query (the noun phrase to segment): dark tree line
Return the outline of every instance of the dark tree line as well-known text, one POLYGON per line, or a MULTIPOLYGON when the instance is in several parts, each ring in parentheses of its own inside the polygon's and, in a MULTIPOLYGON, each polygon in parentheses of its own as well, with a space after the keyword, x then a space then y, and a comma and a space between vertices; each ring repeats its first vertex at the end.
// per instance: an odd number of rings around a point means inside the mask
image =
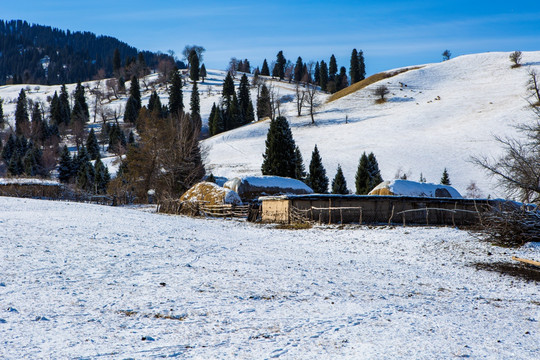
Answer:
MULTIPOLYGON (((102 68, 106 76, 112 76, 116 67, 125 67, 131 64, 143 61, 150 68, 157 68, 160 61, 166 59, 174 61, 169 55, 144 51, 140 52, 135 48, 110 36, 97 36, 90 32, 78 32, 66 31, 51 27, 33 24, 20 20, 14 20, 8 21, 0 20, 0 84, 17 83, 60 84, 92 80, 102 68)), ((183 64, 177 63, 177 67, 184 67, 183 64)))

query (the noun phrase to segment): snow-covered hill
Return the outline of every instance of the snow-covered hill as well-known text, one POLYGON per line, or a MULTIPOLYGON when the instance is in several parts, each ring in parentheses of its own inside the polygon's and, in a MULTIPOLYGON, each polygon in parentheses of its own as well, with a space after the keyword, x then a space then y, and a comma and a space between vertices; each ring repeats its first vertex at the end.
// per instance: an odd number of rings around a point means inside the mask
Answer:
MULTIPOLYGON (((342 166, 349 188, 354 191, 354 176, 362 152, 375 152, 384 180, 392 180, 398 171, 406 173, 411 180, 418 180, 421 172, 428 182, 439 183, 444 167, 448 169, 452 184, 464 195, 469 184, 474 180, 484 196, 502 196, 503 192, 495 187, 495 181, 468 160, 473 155, 501 155, 501 147, 494 139, 494 135, 505 136, 519 135, 513 125, 531 120, 533 116, 526 101, 531 93, 527 90, 528 72, 531 68, 540 72, 540 52, 523 52, 522 68, 512 69, 508 53, 487 53, 462 56, 440 63, 428 64, 374 84, 333 102, 327 102, 328 95, 320 93, 318 97, 321 104, 317 110, 314 126, 305 108, 301 117, 297 116, 294 84, 269 80, 278 98, 282 99, 281 114, 288 118, 297 144, 300 148, 307 169, 313 148, 317 144, 329 178, 334 177, 338 163, 342 166), (381 84, 389 86, 391 92, 388 103, 376 104, 372 90, 381 84)), ((204 141, 207 172, 228 178, 246 175, 259 175, 269 122, 262 121, 215 136, 204 141)), ((29 89, 28 98, 45 102, 60 86, 15 85, 0 87, 0 98, 4 99, 4 112, 12 124, 16 99, 21 88, 29 89)), ((205 81, 199 84, 201 114, 205 128, 213 103, 219 103, 222 86, 226 71, 210 70, 205 81)), ((103 106, 114 109, 122 115, 128 94, 104 102, 103 106)), ((188 111, 192 87, 188 82, 184 87, 184 103, 188 111)), ((152 89, 141 84, 143 105, 147 103, 152 89)), ((166 87, 156 87, 163 104, 168 102, 166 87)), ((94 98, 86 91, 92 119, 94 98)), ((145 78, 145 83, 150 84, 158 76, 154 74, 145 78)), ((114 172, 113 157, 104 160, 114 172)), ((84 84, 89 88, 96 88, 96 81, 84 84)), ((252 100, 256 101, 256 88, 251 88, 252 100)), ((70 93, 76 88, 72 83, 68 88, 70 93)), ((105 91, 105 80, 99 86, 105 91)), ((90 123, 97 131, 100 126, 90 123)))
POLYGON ((538 243, 514 250, 492 246, 454 228, 316 228, 299 232, 235 221, 211 220, 153 214, 129 209, 74 203, 0 197, 0 359, 147 359, 168 358, 195 359, 300 359, 471 358, 532 359, 540 357, 540 313, 538 285, 476 268, 473 263, 510 261, 511 255, 537 259, 538 243))
MULTIPOLYGON (((484 172, 468 161, 471 155, 498 155, 502 150, 492 135, 516 135, 516 130, 511 126, 533 119, 526 100, 530 93, 527 89, 528 71, 531 67, 540 72, 540 52, 523 52, 523 67, 512 70, 508 53, 490 53, 462 56, 445 62, 427 65, 384 80, 336 101, 324 104, 319 108, 313 126, 308 114, 297 118, 294 102, 285 105, 283 113, 289 118, 295 140, 301 149, 307 168, 315 143, 319 148, 329 179, 335 175, 338 163, 342 166, 350 189, 354 191, 354 177, 362 151, 375 153, 384 179, 392 180, 399 169, 408 174, 410 179, 418 180, 421 172, 428 182, 439 182, 444 168, 447 168, 453 185, 464 195, 471 181, 475 181, 484 195, 499 196, 503 194, 484 172), (376 105, 373 89, 383 83, 391 89, 388 103, 376 105)), ((217 176, 226 176, 260 174, 268 121, 251 125, 216 136, 203 142, 208 149, 207 168, 217 176)), ((280 83, 281 94, 294 94, 293 86, 280 83)))

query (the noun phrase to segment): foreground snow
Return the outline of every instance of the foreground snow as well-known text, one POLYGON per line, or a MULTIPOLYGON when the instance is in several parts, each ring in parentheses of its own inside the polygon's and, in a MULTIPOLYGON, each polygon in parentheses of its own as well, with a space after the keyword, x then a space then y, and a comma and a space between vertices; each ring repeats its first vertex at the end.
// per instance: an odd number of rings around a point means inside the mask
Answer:
POLYGON ((0 358, 102 358, 106 359, 178 357, 183 358, 328 358, 450 358, 454 357, 531 359, 540 357, 540 298, 538 285, 476 269, 471 264, 478 261, 506 261, 513 255, 538 259, 539 246, 532 246, 516 251, 494 247, 478 241, 465 232, 448 228, 321 228, 293 231, 235 221, 208 220, 153 214, 130 209, 24 199, 0 198, 0 358))

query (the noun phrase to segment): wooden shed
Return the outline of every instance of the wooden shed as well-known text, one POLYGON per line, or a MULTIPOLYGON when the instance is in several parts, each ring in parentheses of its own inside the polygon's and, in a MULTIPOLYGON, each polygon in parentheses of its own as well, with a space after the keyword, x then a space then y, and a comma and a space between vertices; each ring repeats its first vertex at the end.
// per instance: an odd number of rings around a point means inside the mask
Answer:
POLYGON ((472 199, 437 198, 394 196, 347 195, 331 195, 313 194, 311 195, 295 195, 271 197, 261 197, 262 206, 261 215, 263 222, 282 223, 307 222, 316 222, 324 224, 344 224, 348 223, 365 224, 386 224, 390 223, 428 225, 469 225, 478 223, 478 212, 487 210, 493 201, 472 199))

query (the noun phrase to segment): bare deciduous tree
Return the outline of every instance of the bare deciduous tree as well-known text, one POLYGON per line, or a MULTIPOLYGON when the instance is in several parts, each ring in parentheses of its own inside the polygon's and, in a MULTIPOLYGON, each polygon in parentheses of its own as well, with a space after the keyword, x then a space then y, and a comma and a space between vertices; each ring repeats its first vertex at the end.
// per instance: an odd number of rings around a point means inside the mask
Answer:
POLYGON ((301 86, 299 82, 298 81, 295 85, 296 102, 297 108, 297 116, 301 116, 302 109, 304 105, 304 101, 306 94, 306 90, 301 86))
POLYGON ((515 51, 509 55, 509 57, 512 63, 513 63, 512 68, 516 68, 521 66, 522 52, 520 51, 515 51))
POLYGON ((115 78, 111 78, 107 80, 106 81, 106 88, 105 97, 106 95, 108 101, 111 101, 111 97, 114 96, 115 100, 119 98, 118 93, 118 80, 115 78))
POLYGON ((529 72, 530 77, 529 84, 529 90, 532 90, 536 98, 536 102, 531 105, 538 106, 540 105, 540 80, 538 75, 534 69, 531 69, 529 72))
POLYGON ((314 123, 314 118, 315 108, 319 105, 318 92, 317 88, 314 84, 308 83, 310 84, 306 84, 306 103, 311 119, 313 125, 314 123))
POLYGON ((376 88, 373 90, 374 95, 379 97, 381 98, 376 101, 379 103, 383 103, 386 101, 385 96, 390 93, 390 92, 387 86, 385 85, 381 85, 376 88))

